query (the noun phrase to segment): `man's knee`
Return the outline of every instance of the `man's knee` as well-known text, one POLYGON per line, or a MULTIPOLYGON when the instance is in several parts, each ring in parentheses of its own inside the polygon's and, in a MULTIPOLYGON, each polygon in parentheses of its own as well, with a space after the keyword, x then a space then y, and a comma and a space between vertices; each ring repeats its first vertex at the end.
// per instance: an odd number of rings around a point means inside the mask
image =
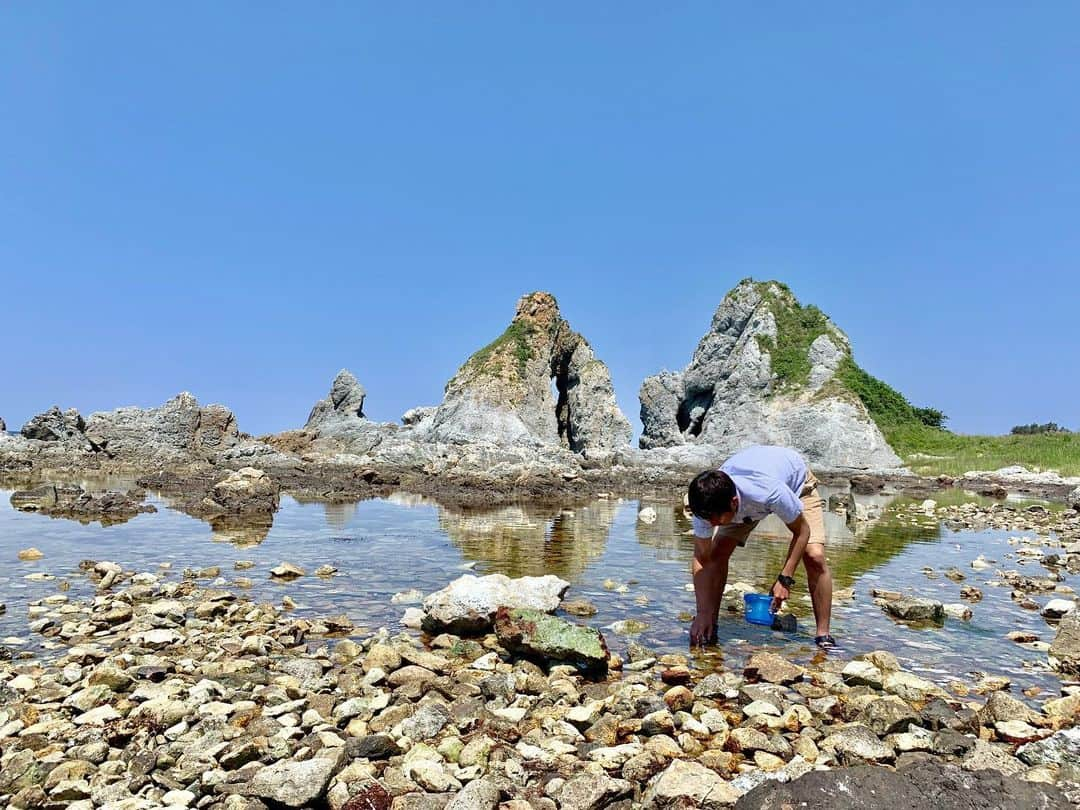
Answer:
POLYGON ((803 558, 804 564, 808 569, 820 571, 824 570, 827 566, 825 554, 825 549, 823 544, 811 544, 806 547, 803 558))

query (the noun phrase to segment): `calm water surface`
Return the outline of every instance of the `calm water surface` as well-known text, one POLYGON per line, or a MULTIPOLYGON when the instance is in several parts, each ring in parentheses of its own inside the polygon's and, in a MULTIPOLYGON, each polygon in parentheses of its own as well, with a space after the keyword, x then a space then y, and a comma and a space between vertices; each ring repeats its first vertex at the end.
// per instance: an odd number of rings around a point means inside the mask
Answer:
MULTIPOLYGON (((130 570, 153 571, 168 562, 167 577, 178 580, 186 568, 222 567, 222 585, 242 576, 251 578, 250 598, 278 603, 287 594, 297 602, 296 615, 348 614, 363 634, 384 625, 395 630, 408 601, 391 597, 415 589, 428 594, 464 573, 555 574, 573 583, 566 598, 586 598, 599 609, 588 621, 602 629, 624 618, 645 622, 648 628, 634 637, 605 632, 611 647, 622 652, 631 638, 659 652, 686 652, 693 593, 687 590, 693 542, 680 503, 605 499, 544 509, 526 504, 488 509, 449 508, 410 493, 352 504, 301 503, 286 496, 269 532, 220 530, 173 510, 161 498, 150 499, 160 510, 108 528, 17 512, 9 506, 10 490, 0 492, 0 600, 8 605, 0 620, 0 642, 26 650, 41 650, 42 639, 27 632, 28 604, 58 592, 61 581, 69 582, 71 599, 93 593, 77 567, 82 559, 112 560, 130 570), (311 572, 327 562, 340 570, 331 580, 308 575, 288 584, 271 581, 268 570, 286 560, 311 572), (19 562, 17 552, 33 545, 45 554, 39 562, 19 562), (641 507, 654 506, 659 517, 650 525, 637 520, 641 507), (54 575, 56 580, 32 581, 25 577, 36 572, 54 575), (238 560, 255 561, 254 569, 234 571, 238 560)), ((1046 654, 1021 648, 1004 638, 1011 629, 1032 631, 1049 641, 1055 631, 1034 612, 1024 611, 1011 601, 1009 588, 987 586, 998 566, 1040 576, 1047 572, 1035 563, 1021 564, 1008 541, 1018 533, 948 530, 935 518, 898 513, 904 501, 886 503, 885 518, 854 535, 839 515, 827 514, 828 554, 838 588, 855 588, 855 600, 834 609, 833 628, 849 655, 880 648, 894 652, 906 667, 946 686, 955 679, 970 684, 982 674, 1009 675, 1016 691, 1035 685, 1045 690, 1041 698, 1057 694, 1061 683, 1046 667, 1046 654), (940 628, 918 629, 893 622, 870 600, 870 588, 881 587, 958 603, 962 584, 977 584, 985 594, 968 623, 950 619, 940 628), (969 562, 981 553, 1000 564, 985 571, 972 571, 969 562), (954 565, 968 576, 964 583, 954 583, 939 574, 954 565), (922 572, 927 566, 939 572, 932 580, 922 572)), ((814 657, 812 618, 802 569, 791 607, 800 617, 800 631, 792 636, 751 625, 735 614, 721 614, 719 651, 701 659, 701 664, 739 667, 749 654, 766 647, 804 663, 814 657)), ((788 542, 779 523, 767 525, 731 558, 730 581, 744 580, 766 590, 782 565, 788 542)))

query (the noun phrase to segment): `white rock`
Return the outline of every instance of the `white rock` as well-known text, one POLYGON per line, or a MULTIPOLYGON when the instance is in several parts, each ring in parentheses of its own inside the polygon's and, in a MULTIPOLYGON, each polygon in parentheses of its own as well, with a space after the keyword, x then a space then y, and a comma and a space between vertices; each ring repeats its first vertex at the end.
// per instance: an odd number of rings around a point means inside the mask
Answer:
POLYGON ((1059 619, 1071 612, 1075 609, 1076 605, 1074 601, 1066 599, 1053 599, 1041 610, 1041 615, 1046 618, 1059 619))

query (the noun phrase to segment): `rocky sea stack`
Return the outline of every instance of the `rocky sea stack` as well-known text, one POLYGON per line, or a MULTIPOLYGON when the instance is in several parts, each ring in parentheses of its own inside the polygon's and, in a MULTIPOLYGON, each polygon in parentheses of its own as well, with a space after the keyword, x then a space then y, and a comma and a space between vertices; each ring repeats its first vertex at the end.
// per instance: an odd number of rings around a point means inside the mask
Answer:
POLYGON ((870 377, 855 364, 848 337, 815 306, 802 306, 787 287, 775 281, 757 282, 746 278, 724 297, 687 367, 682 372, 664 372, 646 379, 640 389, 643 449, 705 444, 725 455, 751 444, 779 444, 799 449, 813 464, 831 467, 872 468, 897 468, 902 465, 857 392, 857 381, 870 377))
POLYGON ((536 292, 521 298, 511 324, 498 338, 472 355, 446 386, 444 401, 431 418, 434 432, 442 441, 465 442, 478 439, 499 444, 537 444, 561 446, 572 452, 589 455, 608 452, 627 446, 632 434, 630 423, 618 407, 607 367, 597 359, 589 343, 562 318, 555 298, 547 292, 536 292))

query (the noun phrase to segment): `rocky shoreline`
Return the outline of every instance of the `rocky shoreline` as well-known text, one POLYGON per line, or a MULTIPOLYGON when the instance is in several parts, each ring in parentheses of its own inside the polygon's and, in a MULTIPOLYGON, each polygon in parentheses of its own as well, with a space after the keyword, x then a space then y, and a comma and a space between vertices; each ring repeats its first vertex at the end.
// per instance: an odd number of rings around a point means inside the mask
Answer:
MULTIPOLYGON (((805 669, 771 653, 757 653, 743 672, 700 670, 685 655, 658 655, 634 645, 626 662, 595 645, 595 637, 566 640, 581 627, 551 615, 552 628, 538 629, 537 617, 558 603, 560 586, 510 581, 508 595, 535 594, 536 613, 502 607, 488 620, 475 583, 425 601, 431 633, 424 640, 385 631, 354 639, 351 617, 293 618, 286 607, 250 603, 241 592, 159 572, 128 572, 107 561, 82 564, 98 595, 83 602, 58 594, 33 605, 33 629, 56 647, 48 659, 17 657, 0 665, 0 801, 9 807, 132 810, 157 807, 262 808, 543 808, 775 806, 863 779, 909 792, 890 796, 891 806, 920 806, 919 784, 943 784, 939 807, 959 807, 964 790, 980 790, 985 807, 1060 807, 1080 801, 1078 694, 1046 701, 1037 712, 1002 690, 976 702, 957 699, 929 681, 901 669, 891 653, 879 650, 853 661, 824 659, 805 669), (475 623, 456 626, 467 636, 444 631, 468 604, 475 623), (588 670, 576 656, 603 655, 607 675, 588 670), (878 766, 872 775, 846 767, 867 762, 878 766)), ((855 807, 878 807, 866 793, 855 807)))

